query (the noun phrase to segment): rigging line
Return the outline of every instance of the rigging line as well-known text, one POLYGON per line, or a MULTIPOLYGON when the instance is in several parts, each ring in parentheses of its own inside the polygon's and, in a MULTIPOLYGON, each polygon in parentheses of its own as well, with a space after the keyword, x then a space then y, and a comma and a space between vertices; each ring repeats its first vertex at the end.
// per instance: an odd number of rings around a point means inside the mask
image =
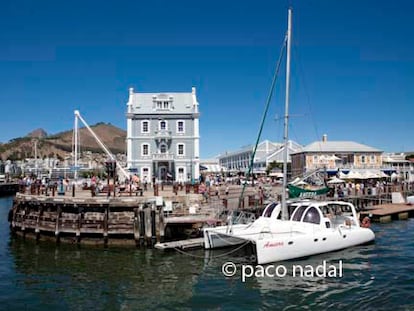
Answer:
MULTIPOLYGON (((227 256, 241 249, 250 243, 250 241, 245 241, 247 242, 243 242, 241 245, 234 249, 231 249, 230 251, 223 254, 217 255, 213 257, 215 258, 219 258, 227 256)), ((205 256, 196 255, 188 253, 189 252, 184 251, 177 247, 174 247, 173 249, 178 252, 182 254, 186 255, 190 257, 197 258, 205 258, 205 256)))
MULTIPOLYGON (((247 179, 248 179, 251 173, 253 167, 255 155, 257 150, 258 143, 259 143, 262 132, 267 114, 270 104, 272 98, 273 92, 276 82, 281 64, 283 58, 286 45, 287 41, 287 34, 286 34, 282 45, 279 58, 276 67, 273 77, 270 90, 267 99, 265 109, 263 114, 261 123, 257 137, 254 149, 252 155, 249 167, 247 174, 247 179)), ((242 191, 239 198, 239 207, 243 197, 245 189, 247 182, 245 182, 243 186, 242 191)))
MULTIPOLYGON (((299 56, 299 54, 296 48, 294 46, 293 50, 296 57, 299 69, 299 77, 302 82, 305 94, 306 100, 307 105, 309 109, 310 118, 317 137, 317 141, 319 141, 319 133, 318 128, 313 116, 312 109, 309 92, 308 89, 306 82, 303 66, 302 62, 299 56)), ((319 143, 319 147, 321 150, 321 147, 319 143)))

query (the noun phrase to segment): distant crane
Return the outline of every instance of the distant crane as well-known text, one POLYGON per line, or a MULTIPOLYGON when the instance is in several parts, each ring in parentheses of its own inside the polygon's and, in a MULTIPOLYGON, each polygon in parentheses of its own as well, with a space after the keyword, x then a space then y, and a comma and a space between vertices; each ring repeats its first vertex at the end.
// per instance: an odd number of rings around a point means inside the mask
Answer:
POLYGON ((126 179, 129 179, 130 175, 129 174, 119 163, 116 159, 115 157, 105 145, 94 132, 80 114, 81 113, 77 110, 74 111, 75 116, 74 135, 74 159, 75 175, 74 173, 75 180, 77 179, 78 163, 78 138, 79 132, 78 125, 78 120, 80 120, 85 126, 89 131, 103 150, 108 156, 112 161, 116 162, 116 167, 119 168, 119 169, 126 179))

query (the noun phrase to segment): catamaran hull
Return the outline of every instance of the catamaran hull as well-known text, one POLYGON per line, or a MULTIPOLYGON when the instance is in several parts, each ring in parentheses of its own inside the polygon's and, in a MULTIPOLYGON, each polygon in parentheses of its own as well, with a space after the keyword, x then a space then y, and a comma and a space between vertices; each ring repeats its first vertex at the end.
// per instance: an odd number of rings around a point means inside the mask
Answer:
POLYGON ((231 229, 231 233, 230 234, 228 226, 224 226, 213 228, 208 228, 204 229, 204 245, 205 249, 211 249, 222 248, 241 244, 246 243, 246 239, 240 235, 243 230, 249 225, 246 224, 242 224, 238 225, 233 225, 231 229))
POLYGON ((271 224, 275 225, 279 223, 281 220, 260 217, 253 223, 243 224, 239 224, 228 226, 221 226, 209 228, 205 228, 203 232, 204 238, 204 245, 205 249, 211 249, 227 247, 241 244, 243 243, 250 242, 250 237, 258 234, 263 231, 263 227, 268 228, 271 224))
POLYGON ((255 246, 257 263, 262 264, 298 258, 335 251, 359 245, 368 243, 374 240, 375 236, 371 229, 364 228, 345 228, 329 232, 324 232, 313 234, 299 232, 282 234, 276 234, 272 237, 267 237, 251 240, 255 246))

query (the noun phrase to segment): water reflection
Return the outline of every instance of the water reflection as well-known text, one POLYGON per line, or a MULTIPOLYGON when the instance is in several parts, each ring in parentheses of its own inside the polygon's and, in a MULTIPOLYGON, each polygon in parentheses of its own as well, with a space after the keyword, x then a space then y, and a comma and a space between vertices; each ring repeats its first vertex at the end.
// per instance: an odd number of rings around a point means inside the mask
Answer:
POLYGON ((34 241, 10 237, 7 216, 11 200, 0 200, 0 294, 0 309, 11 310, 67 310, 148 310, 197 309, 220 310, 294 310, 300 309, 321 310, 327 309, 378 310, 403 309, 414 310, 414 241, 411 237, 414 229, 414 219, 393 222, 385 225, 373 225, 377 238, 375 244, 353 248, 300 260, 278 263, 286 266, 288 272, 285 277, 251 277, 242 283, 240 272, 241 265, 250 263, 250 249, 242 249, 232 253, 226 249, 222 250, 178 252, 164 252, 156 250, 117 249, 112 247, 108 249, 83 247, 79 249, 73 245, 62 245, 58 247, 52 243, 43 242, 37 245, 34 241), (310 265, 315 267, 324 262, 337 264, 341 259, 343 264, 343 277, 330 278, 318 277, 292 277, 291 269, 293 265, 310 265), (225 277, 222 273, 222 264, 228 261, 234 261, 240 271, 233 277, 225 277))
POLYGON ((78 249, 74 246, 61 246, 57 248, 53 245, 48 245, 44 243, 37 245, 28 240, 24 242, 19 239, 13 239, 10 248, 16 271, 20 274, 19 283, 28 291, 36 294, 41 301, 46 301, 57 308, 62 306, 71 309, 84 308, 101 309, 123 309, 152 308, 156 305, 160 308, 179 304, 191 298, 193 287, 202 268, 202 261, 185 257, 185 260, 175 253, 160 253, 155 250, 142 251, 138 250, 114 249, 78 249))
MULTIPOLYGON (((282 266, 286 269, 287 273, 283 274, 283 269, 279 269, 279 277, 272 271, 273 276, 253 277, 247 278, 243 286, 253 291, 260 297, 260 302, 259 306, 266 308, 274 307, 277 299, 278 309, 286 309, 306 306, 327 307, 336 302, 329 302, 333 297, 341 297, 340 304, 353 303, 353 292, 373 282, 369 271, 372 266, 371 260, 376 256, 373 253, 376 245, 367 245, 346 250, 317 256, 313 256, 302 260, 280 262, 274 264, 275 267, 282 266), (293 276, 293 267, 298 266, 305 267, 310 266, 316 269, 326 261, 327 267, 334 264, 337 268, 340 260, 342 260, 343 273, 343 277, 313 277, 299 276, 298 271, 300 270, 295 270, 297 276, 293 276), (364 275, 360 271, 365 271, 364 275)), ((238 273, 229 282, 236 280, 236 283, 241 283, 241 273, 242 265, 252 264, 249 261, 248 253, 244 256, 238 252, 232 253, 233 257, 222 258, 222 251, 210 251, 204 267, 205 271, 213 276, 215 271, 221 271, 221 265, 230 260, 237 263, 238 273)))

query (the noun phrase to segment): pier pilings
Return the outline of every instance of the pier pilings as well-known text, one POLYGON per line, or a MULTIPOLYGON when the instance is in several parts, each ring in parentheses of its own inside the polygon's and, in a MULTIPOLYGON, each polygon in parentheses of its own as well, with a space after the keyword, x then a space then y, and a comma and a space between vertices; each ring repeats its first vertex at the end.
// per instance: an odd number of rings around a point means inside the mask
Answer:
POLYGON ((113 245, 131 245, 141 247, 153 247, 156 243, 164 240, 165 224, 162 206, 157 206, 153 200, 131 201, 124 201, 113 199, 41 198, 43 197, 17 195, 14 201, 13 206, 10 212, 10 227, 13 234, 32 238, 37 241, 46 240, 54 241, 58 244, 64 241, 74 244, 88 244, 108 246, 113 245))

